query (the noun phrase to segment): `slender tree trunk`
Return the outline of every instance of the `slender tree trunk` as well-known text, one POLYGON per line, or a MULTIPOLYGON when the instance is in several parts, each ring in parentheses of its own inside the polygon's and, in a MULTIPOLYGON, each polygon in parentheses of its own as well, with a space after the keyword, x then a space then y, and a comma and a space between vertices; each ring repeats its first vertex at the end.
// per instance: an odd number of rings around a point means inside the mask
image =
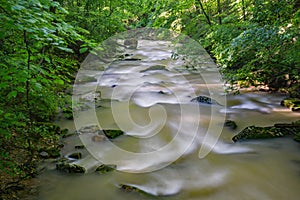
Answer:
POLYGON ((206 12, 201 1, 202 0, 198 0, 198 2, 202 11, 205 16, 207 20, 207 22, 211 27, 212 24, 209 17, 206 12))
POLYGON ((30 69, 31 61, 31 51, 29 47, 29 43, 27 33, 24 29, 23 34, 23 38, 25 46, 27 53, 27 73, 26 88, 26 105, 27 113, 28 117, 26 138, 27 140, 29 152, 31 153, 31 158, 32 160, 33 150, 31 143, 30 135, 32 128, 32 115, 30 103, 30 90, 31 68, 30 69))
POLYGON ((245 8, 246 10, 245 4, 245 0, 242 0, 242 8, 243 16, 243 20, 246 21, 246 11, 245 8))
POLYGON ((220 0, 217 0, 218 10, 218 19, 220 26, 222 23, 222 17, 221 16, 222 12, 220 0))

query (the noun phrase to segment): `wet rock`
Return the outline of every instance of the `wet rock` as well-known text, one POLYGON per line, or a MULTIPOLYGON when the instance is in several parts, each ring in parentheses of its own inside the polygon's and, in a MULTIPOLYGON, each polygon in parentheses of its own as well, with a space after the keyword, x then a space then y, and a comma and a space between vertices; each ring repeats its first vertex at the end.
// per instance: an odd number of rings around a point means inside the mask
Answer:
POLYGON ((155 195, 148 193, 134 186, 129 185, 125 184, 121 184, 117 186, 119 187, 119 188, 126 192, 134 192, 139 193, 143 195, 154 197, 155 195))
POLYGON ((117 166, 115 165, 109 164, 107 165, 103 164, 98 167, 97 168, 95 171, 101 174, 105 174, 112 171, 116 170, 117 166))
POLYGON ((126 58, 122 60, 126 61, 139 61, 143 59, 140 58, 126 58))
POLYGON ((78 165, 66 162, 60 162, 56 164, 56 169, 59 171, 61 171, 69 173, 85 173, 86 169, 78 165))
POLYGON ((298 132, 298 134, 297 132, 293 138, 296 142, 300 142, 300 132, 298 132))
POLYGON ((124 46, 125 44, 126 48, 131 49, 137 49, 138 44, 138 40, 134 38, 129 38, 131 39, 126 39, 124 42, 124 46))
POLYGON ((95 133, 99 133, 100 131, 99 127, 96 125, 88 125, 90 126, 85 126, 81 128, 76 132, 79 134, 86 134, 95 133))
POLYGON ((84 127, 83 127, 76 132, 79 134, 95 134, 92 138, 93 141, 96 142, 100 142, 106 139, 106 137, 110 139, 113 139, 119 136, 124 134, 124 132, 120 130, 104 130, 101 131, 97 125, 92 125, 84 127), (102 132, 103 131, 103 134, 102 132))
POLYGON ((205 96, 199 96, 194 98, 190 101, 192 102, 196 102, 198 103, 209 104, 220 105, 217 101, 209 97, 205 96))
POLYGON ((141 72, 151 71, 160 70, 166 70, 166 66, 162 65, 156 65, 152 66, 144 70, 139 71, 141 72))
POLYGON ((83 77, 79 77, 76 79, 76 83, 84 83, 93 82, 97 82, 97 79, 95 77, 87 76, 81 76, 83 77))
POLYGON ((92 141, 95 142, 101 142, 107 139, 106 138, 104 135, 95 135, 92 137, 92 141))
POLYGON ((75 145, 75 147, 73 148, 78 149, 84 149, 86 147, 83 145, 75 145))
POLYGON ((293 111, 300 111, 300 99, 298 98, 287 98, 281 101, 281 105, 286 107, 292 110, 293 111))
POLYGON ((41 158, 47 159, 52 158, 56 158, 60 157, 60 147, 58 146, 56 147, 50 147, 41 149, 41 150, 40 154, 39 154, 41 158))
POLYGON ((273 138, 282 137, 288 134, 286 132, 281 130, 281 128, 277 128, 273 126, 267 127, 263 127, 249 126, 242 130, 242 131, 232 138, 233 141, 235 142, 248 139, 262 139, 273 138))
POLYGON ((74 152, 76 153, 71 153, 71 154, 66 156, 68 159, 75 160, 73 159, 78 160, 82 158, 82 154, 80 152, 74 152))
POLYGON ((124 132, 120 130, 103 130, 103 131, 107 138, 108 137, 109 139, 113 139, 124 134, 124 132))
POLYGON ((71 137, 77 134, 69 132, 67 133, 63 135, 62 134, 62 138, 66 138, 71 137))
POLYGON ((226 120, 224 124, 224 126, 233 129, 231 130, 235 130, 237 127, 236 123, 234 121, 230 120, 226 120))
POLYGON ((45 159, 49 158, 49 154, 47 152, 43 151, 39 153, 40 157, 45 159))

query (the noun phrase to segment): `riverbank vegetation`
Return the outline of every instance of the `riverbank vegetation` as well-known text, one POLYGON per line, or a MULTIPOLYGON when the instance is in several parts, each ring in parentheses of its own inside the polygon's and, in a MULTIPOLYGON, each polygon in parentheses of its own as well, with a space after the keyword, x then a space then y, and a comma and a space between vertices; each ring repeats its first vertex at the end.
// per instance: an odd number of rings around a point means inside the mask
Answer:
POLYGON ((226 81, 234 88, 253 86, 267 86, 270 90, 286 92, 293 98, 300 98, 300 46, 299 35, 300 19, 300 0, 215 0, 211 1, 197 0, 127 0, 121 1, 109 0, 105 1, 93 0, 1 0, 0 11, 1 24, 0 41, 0 63, 1 67, 0 76, 0 120, 0 140, 1 150, 0 154, 1 186, 0 191, 2 196, 15 189, 20 181, 34 176, 38 173, 36 168, 38 160, 43 156, 55 157, 59 156, 59 138, 64 132, 51 123, 60 111, 70 115, 70 101, 66 97, 70 94, 72 83, 80 64, 91 50, 96 45, 113 35, 131 29, 145 27, 166 28, 187 35, 200 42, 216 61, 226 81))

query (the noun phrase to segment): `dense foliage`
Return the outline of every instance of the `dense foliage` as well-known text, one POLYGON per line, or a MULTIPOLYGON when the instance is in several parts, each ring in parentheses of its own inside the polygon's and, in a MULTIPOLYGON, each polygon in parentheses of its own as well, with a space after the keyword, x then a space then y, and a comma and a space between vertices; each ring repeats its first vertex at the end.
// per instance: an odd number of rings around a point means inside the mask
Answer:
POLYGON ((122 1, 110 0, 1 0, 0 11, 0 95, 0 143, 1 147, 0 156, 0 170, 4 173, 19 178, 23 178, 33 174, 35 168, 33 162, 41 151, 57 155, 45 146, 52 146, 59 140, 58 135, 61 131, 50 123, 57 114, 59 110, 66 111, 67 98, 68 92, 80 63, 96 44, 119 32, 140 27, 159 27, 171 29, 177 32, 186 34, 198 41, 207 49, 219 65, 226 81, 231 84, 240 84, 237 86, 266 85, 271 89, 284 91, 295 97, 300 96, 300 46, 299 37, 300 19, 300 0, 214 0, 210 1, 202 0, 126 0, 122 1), (47 145, 41 147, 41 142, 47 145))

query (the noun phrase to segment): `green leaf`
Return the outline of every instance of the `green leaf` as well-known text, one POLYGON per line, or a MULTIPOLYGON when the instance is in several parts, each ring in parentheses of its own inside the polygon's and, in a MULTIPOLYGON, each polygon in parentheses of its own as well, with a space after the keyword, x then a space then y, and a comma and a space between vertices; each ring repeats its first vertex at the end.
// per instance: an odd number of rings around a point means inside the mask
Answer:
POLYGON ((56 79, 55 81, 54 79, 54 83, 60 85, 64 85, 64 81, 60 79, 56 79))
POLYGON ((58 48, 63 51, 70 53, 73 53, 73 50, 69 48, 65 47, 58 46, 57 48, 58 48))
POLYGON ((10 99, 11 98, 15 98, 17 95, 17 91, 11 91, 8 95, 7 97, 10 99))
POLYGON ((79 51, 81 54, 86 52, 88 49, 87 47, 83 47, 85 48, 81 48, 79 51))

